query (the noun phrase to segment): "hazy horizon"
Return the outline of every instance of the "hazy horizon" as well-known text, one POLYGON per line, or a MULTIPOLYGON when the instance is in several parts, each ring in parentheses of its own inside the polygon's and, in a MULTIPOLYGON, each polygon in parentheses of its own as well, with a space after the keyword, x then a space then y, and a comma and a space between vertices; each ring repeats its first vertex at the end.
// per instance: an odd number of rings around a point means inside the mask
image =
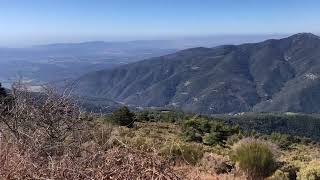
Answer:
POLYGON ((140 42, 146 41, 155 42, 159 41, 179 43, 190 42, 194 41, 196 45, 197 43, 201 45, 201 42, 205 43, 206 42, 211 42, 218 41, 214 44, 220 45, 225 44, 238 44, 245 43, 258 42, 263 41, 269 39, 277 39, 287 37, 297 33, 289 33, 287 34, 223 34, 195 36, 178 36, 156 37, 128 37, 124 38, 124 37, 120 38, 110 37, 111 38, 104 37, 91 39, 91 38, 86 39, 84 38, 78 39, 73 39, 67 38, 59 40, 45 41, 40 41, 32 43, 19 43, 17 44, 13 43, 3 44, 2 45, 0 41, 0 48, 27 48, 31 47, 51 45, 64 44, 71 44, 92 43, 97 42, 114 43, 137 42, 142 41, 140 42))
POLYGON ((155 1, 139 0, 134 2, 126 0, 93 0, 89 1, 81 0, 58 1, 42 0, 32 0, 28 1, 18 0, 2 0, 0 6, 0 46, 26 46, 44 44, 95 41, 121 41, 144 40, 170 40, 178 38, 187 37, 241 35, 266 35, 293 34, 301 32, 309 32, 317 34, 320 32, 320 23, 318 20, 320 13, 318 9, 320 2, 315 0, 304 1, 292 0, 285 0, 281 1, 273 0, 268 0, 255 1, 251 0, 237 1, 226 0, 224 1, 213 1, 205 0, 200 2, 195 0, 185 1, 180 0, 170 1, 166 0, 162 1, 155 1))

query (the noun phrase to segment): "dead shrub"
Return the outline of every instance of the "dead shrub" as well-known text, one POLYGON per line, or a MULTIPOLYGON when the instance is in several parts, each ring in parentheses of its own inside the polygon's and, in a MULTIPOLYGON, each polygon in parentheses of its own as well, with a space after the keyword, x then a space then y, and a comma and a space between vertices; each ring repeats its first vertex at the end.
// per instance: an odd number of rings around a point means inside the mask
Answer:
POLYGON ((9 105, 3 102, 0 107, 0 179, 125 179, 181 179, 174 172, 163 158, 154 153, 140 151, 130 147, 129 145, 119 146, 115 146, 113 141, 113 126, 106 123, 95 121, 93 115, 81 112, 81 110, 69 96, 67 91, 60 93, 47 89, 41 94, 33 94, 18 84, 12 88, 12 101, 9 105))
POLYGON ((234 163, 231 162, 231 160, 224 156, 219 155, 217 154, 209 153, 205 153, 201 161, 201 167, 209 171, 213 174, 221 174, 230 173, 233 169, 234 171, 234 163))
POLYGON ((1 141, 0 152, 0 163, 3 163, 0 167, 0 179, 125 179, 180 179, 178 177, 164 160, 164 159, 154 154, 147 153, 129 148, 114 147, 105 151, 84 151, 82 155, 78 157, 72 155, 65 152, 62 156, 50 156, 46 158, 41 158, 31 149, 24 150, 23 152, 17 147, 15 143, 5 141, 1 141))
POLYGON ((0 125, 2 130, 9 134, 14 136, 16 140, 24 146, 34 147, 41 150, 41 155, 48 155, 61 154, 65 147, 65 140, 73 136, 73 140, 77 139, 74 133, 81 131, 87 128, 88 123, 88 119, 83 119, 87 116, 79 110, 80 109, 69 95, 68 90, 64 91, 63 94, 46 87, 42 93, 33 93, 26 90, 22 84, 18 83, 14 85, 13 84, 11 96, 12 100, 9 105, 3 103, 1 107, 0 125))

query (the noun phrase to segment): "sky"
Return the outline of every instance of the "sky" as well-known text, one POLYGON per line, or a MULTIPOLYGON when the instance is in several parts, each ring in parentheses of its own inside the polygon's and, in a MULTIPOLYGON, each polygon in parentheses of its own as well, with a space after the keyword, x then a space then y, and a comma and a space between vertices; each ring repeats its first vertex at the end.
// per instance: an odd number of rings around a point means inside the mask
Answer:
POLYGON ((63 42, 74 42, 100 40, 108 41, 125 40, 150 39, 168 39, 177 37, 238 34, 291 34, 301 32, 305 32, 320 33, 320 0, 0 0, 0 45, 20 45, 39 44, 63 42))

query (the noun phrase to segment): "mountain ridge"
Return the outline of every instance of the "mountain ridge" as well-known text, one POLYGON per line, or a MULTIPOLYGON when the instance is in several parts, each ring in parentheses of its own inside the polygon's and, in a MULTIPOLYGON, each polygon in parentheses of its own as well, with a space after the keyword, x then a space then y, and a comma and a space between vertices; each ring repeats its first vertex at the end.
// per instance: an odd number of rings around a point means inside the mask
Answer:
POLYGON ((308 33, 299 33, 283 39, 272 39, 257 43, 249 43, 238 45, 226 45, 209 48, 198 47, 184 50, 171 54, 141 61, 126 65, 110 70, 104 70, 90 73, 78 79, 78 85, 81 90, 80 95, 89 95, 99 97, 107 97, 130 105, 148 107, 152 106, 161 107, 175 107, 188 111, 206 114, 224 113, 250 111, 285 111, 308 112, 320 112, 316 102, 320 102, 319 86, 320 58, 320 40, 318 36, 308 33), (311 108, 310 104, 314 104, 311 108))

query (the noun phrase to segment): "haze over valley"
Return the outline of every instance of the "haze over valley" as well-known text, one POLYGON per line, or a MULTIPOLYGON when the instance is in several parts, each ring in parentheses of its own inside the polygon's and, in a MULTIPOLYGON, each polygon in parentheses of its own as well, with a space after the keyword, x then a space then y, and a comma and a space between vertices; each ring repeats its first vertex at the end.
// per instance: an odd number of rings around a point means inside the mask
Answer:
POLYGON ((0 80, 6 87, 10 87, 11 83, 20 79, 27 83, 31 86, 38 87, 47 83, 52 83, 66 81, 71 81, 89 72, 106 69, 133 62, 172 53, 186 48, 197 47, 212 47, 224 44, 238 44, 248 42, 257 42, 269 38, 276 38, 286 36, 284 35, 222 35, 218 36, 194 37, 177 38, 170 40, 149 40, 123 41, 108 42, 100 41, 96 41, 77 43, 59 43, 44 45, 38 45, 22 48, 0 48, 0 80))

